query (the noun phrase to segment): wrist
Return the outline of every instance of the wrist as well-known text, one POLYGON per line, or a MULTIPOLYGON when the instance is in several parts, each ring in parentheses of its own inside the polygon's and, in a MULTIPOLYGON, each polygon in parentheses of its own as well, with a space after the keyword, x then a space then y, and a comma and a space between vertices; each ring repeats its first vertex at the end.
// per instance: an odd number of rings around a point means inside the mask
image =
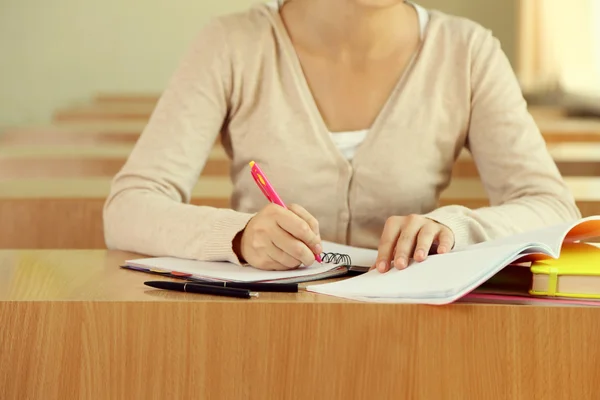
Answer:
POLYGON ((245 263, 245 260, 242 253, 242 237, 245 230, 243 230, 237 233, 232 241, 232 249, 234 253, 238 259, 242 264, 245 263))

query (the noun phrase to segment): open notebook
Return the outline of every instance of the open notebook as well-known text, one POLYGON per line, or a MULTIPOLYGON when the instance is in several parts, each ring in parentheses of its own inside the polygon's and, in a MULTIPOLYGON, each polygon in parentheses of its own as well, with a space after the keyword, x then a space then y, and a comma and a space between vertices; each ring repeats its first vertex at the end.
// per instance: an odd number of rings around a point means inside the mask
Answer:
POLYGON ((307 286, 308 291, 362 301, 396 303, 447 304, 456 301, 484 283, 506 266, 517 261, 533 261, 560 257, 562 244, 583 241, 600 236, 600 217, 589 217, 573 223, 567 223, 470 246, 462 250, 440 255, 431 255, 425 262, 411 264, 407 269, 399 270, 393 269, 383 274, 373 271, 348 279, 331 283, 307 286))
POLYGON ((188 279, 246 282, 262 282, 295 283, 331 278, 356 273, 365 273, 375 262, 378 251, 347 246, 324 241, 322 244, 324 249, 322 265, 316 262, 312 265, 288 271, 266 271, 246 266, 241 266, 226 262, 208 262, 168 257, 159 257, 129 260, 124 263, 123 268, 145 272, 184 277, 188 279))

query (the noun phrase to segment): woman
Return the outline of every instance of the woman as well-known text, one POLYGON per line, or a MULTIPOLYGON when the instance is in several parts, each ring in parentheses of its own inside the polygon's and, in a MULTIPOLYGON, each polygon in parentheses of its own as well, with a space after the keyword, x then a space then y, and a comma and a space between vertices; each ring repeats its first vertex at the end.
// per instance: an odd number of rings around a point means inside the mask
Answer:
POLYGON ((378 248, 377 270, 406 267, 410 258, 422 262, 430 252, 442 253, 471 244, 581 217, 528 110, 510 66, 496 39, 476 23, 398 0, 291 0, 256 6, 246 12, 218 17, 205 27, 174 76, 123 169, 117 175, 105 207, 105 229, 108 248, 195 259, 246 262, 261 269, 288 269, 313 262, 322 239, 363 247, 378 248), (191 193, 218 133, 232 161, 233 210, 189 205, 191 193), (435 208, 440 193, 449 183, 452 166, 464 146, 470 150, 493 206, 475 210, 456 205, 435 208), (250 176, 248 162, 256 160, 286 203, 299 203, 286 209, 268 203, 250 176))

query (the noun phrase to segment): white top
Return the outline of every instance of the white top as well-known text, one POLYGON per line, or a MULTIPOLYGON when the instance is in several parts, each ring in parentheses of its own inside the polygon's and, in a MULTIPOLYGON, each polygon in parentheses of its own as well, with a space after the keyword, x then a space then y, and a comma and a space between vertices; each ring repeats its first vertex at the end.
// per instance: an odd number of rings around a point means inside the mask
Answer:
MULTIPOLYGON (((330 133, 333 142, 347 160, 351 161, 353 159, 357 149, 364 140, 368 133, 368 129, 363 130, 330 133)), ((413 3, 408 3, 414 6, 417 12, 419 20, 421 35, 421 39, 423 38, 429 19, 429 14, 427 10, 421 6, 413 3)))

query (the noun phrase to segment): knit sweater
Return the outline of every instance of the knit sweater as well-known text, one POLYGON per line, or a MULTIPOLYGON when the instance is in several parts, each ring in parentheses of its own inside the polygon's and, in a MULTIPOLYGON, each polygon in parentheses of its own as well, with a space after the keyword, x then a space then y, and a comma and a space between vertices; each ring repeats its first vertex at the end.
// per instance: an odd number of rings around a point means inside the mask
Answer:
POLYGON ((422 214, 449 227, 455 235, 455 248, 581 217, 528 109, 511 67, 498 42, 489 31, 474 22, 433 10, 419 51, 390 96, 351 162, 344 158, 332 140, 309 89, 292 44, 277 9, 261 3, 243 12, 213 18, 201 31, 169 83, 125 165, 115 177, 104 210, 104 227, 107 247, 150 255, 239 262, 232 249, 232 239, 267 202, 251 177, 248 162, 256 160, 286 203, 299 203, 318 219, 323 240, 376 249, 386 218, 396 215, 422 214), (232 198, 230 210, 190 205, 191 193, 218 135, 231 159, 232 198), (490 207, 473 210, 457 205, 438 207, 439 194, 449 185, 454 162, 464 147, 470 151, 490 200, 490 207))

